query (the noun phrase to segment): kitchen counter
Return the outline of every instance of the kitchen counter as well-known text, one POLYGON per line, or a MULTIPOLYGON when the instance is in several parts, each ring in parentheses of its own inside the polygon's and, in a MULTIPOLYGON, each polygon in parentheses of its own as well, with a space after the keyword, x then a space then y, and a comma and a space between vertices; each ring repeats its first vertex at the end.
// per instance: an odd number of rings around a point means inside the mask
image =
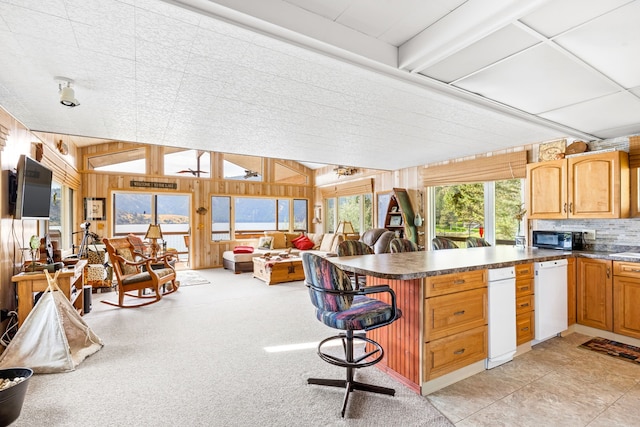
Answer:
POLYGON ((359 274, 386 279, 410 280, 433 276, 489 268, 499 268, 523 263, 548 261, 576 256, 575 252, 533 248, 517 248, 510 246, 497 246, 460 249, 410 252, 391 254, 384 254, 338 257, 330 258, 332 262, 344 270, 359 274))

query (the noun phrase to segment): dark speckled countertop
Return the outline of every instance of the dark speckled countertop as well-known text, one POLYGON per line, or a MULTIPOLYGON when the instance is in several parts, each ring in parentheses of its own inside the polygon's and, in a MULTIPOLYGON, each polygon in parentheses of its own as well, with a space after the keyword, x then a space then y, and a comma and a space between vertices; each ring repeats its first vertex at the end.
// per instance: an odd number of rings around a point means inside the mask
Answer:
POLYGON ((532 248, 517 248, 510 246, 499 246, 495 247, 486 247, 430 251, 339 257, 329 259, 344 270, 360 274, 389 279, 407 280, 487 268, 500 268, 528 262, 540 262, 566 258, 573 256, 634 262, 640 262, 640 252, 637 257, 619 256, 611 252, 566 251, 532 248))

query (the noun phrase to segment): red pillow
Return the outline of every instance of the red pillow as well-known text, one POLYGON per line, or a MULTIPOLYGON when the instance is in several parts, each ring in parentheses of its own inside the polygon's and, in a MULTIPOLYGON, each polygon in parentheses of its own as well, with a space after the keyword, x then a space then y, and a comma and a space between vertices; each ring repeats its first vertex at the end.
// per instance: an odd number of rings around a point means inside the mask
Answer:
POLYGON ((297 249, 302 250, 308 250, 313 248, 314 246, 314 242, 310 240, 307 236, 302 235, 302 236, 292 240, 292 243, 297 249))
POLYGON ((236 246, 233 251, 234 254, 248 253, 252 253, 254 252, 254 248, 251 246, 245 246, 239 245, 241 246, 236 246))

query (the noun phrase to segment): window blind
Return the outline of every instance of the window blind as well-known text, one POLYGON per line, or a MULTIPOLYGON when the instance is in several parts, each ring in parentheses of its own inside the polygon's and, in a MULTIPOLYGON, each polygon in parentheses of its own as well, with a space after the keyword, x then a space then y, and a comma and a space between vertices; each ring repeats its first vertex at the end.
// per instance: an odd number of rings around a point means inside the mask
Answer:
POLYGON ((373 193, 373 179, 365 179, 345 183, 343 184, 338 184, 320 188, 320 191, 323 199, 332 198, 343 196, 347 196, 364 194, 373 193))
POLYGON ((526 174, 527 155, 527 151, 519 151, 510 153, 478 157, 468 160, 456 161, 446 164, 425 167, 422 171, 422 175, 423 185, 427 187, 458 184, 512 179, 519 178, 525 178, 526 174))

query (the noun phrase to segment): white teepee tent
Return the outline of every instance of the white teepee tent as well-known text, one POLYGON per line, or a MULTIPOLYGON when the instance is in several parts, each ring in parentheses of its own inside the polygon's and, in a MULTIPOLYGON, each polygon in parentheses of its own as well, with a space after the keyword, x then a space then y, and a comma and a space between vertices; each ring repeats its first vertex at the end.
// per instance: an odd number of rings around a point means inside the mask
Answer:
POLYGON ((16 334, 0 357, 0 368, 17 367, 30 367, 36 373, 51 373, 71 371, 87 357, 102 349, 103 343, 100 338, 95 335, 57 285, 58 271, 53 278, 45 271, 48 282, 48 288, 42 295, 16 334))

